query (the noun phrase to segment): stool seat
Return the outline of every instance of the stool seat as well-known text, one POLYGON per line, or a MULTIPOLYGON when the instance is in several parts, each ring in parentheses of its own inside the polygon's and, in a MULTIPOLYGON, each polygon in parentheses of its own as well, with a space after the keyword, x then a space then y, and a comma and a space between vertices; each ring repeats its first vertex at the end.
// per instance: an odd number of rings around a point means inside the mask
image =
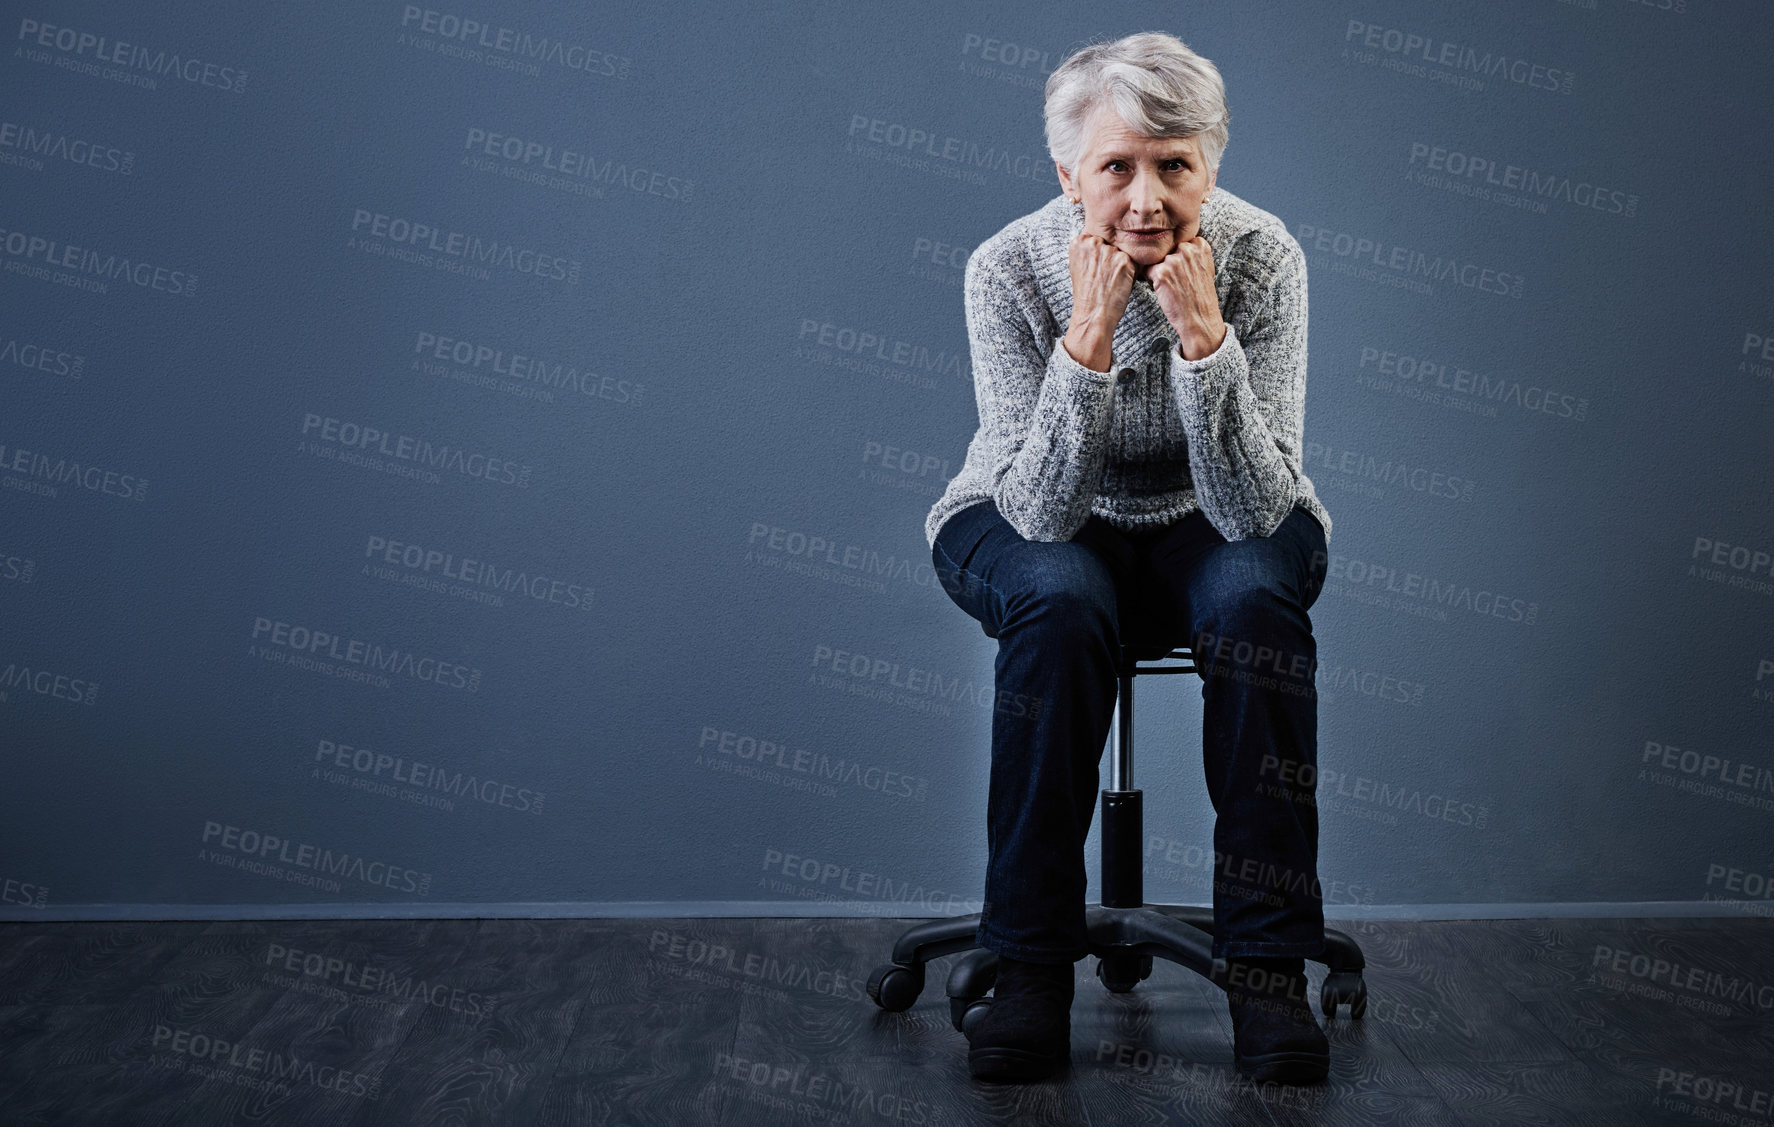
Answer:
POLYGON ((1148 640, 1142 642, 1122 641, 1122 664, 1137 662, 1157 662, 1173 656, 1189 656, 1187 647, 1177 647, 1161 642, 1148 640))
POLYGON ((1149 617, 1143 616, 1131 622, 1121 624, 1121 645, 1120 664, 1124 667, 1136 662, 1157 662, 1173 656, 1188 657, 1189 653, 1187 646, 1180 644, 1177 638, 1159 632, 1159 624, 1149 617))

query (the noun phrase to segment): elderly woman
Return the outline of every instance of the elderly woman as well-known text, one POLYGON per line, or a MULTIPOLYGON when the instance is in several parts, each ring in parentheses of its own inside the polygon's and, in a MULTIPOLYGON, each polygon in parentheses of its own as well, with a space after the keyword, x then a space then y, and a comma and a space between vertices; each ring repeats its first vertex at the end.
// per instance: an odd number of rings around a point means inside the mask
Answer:
POLYGON ((1255 1079, 1312 1082, 1325 1078, 1329 1048, 1306 999, 1304 958, 1323 955, 1323 913, 1317 877, 1315 642, 1307 612, 1323 588, 1330 519, 1301 467, 1308 309, 1304 253, 1279 218, 1214 185, 1230 120, 1218 68, 1171 35, 1150 32, 1085 47, 1062 62, 1045 85, 1046 134, 1064 193, 982 242, 965 268, 964 299, 980 423, 961 468, 926 518, 933 561, 950 597, 999 643, 994 682, 1001 699, 1036 700, 1036 707, 994 709, 988 804, 989 863, 977 942, 1000 956, 992 1010, 970 1031, 970 1068, 979 1079, 1031 1081, 1068 1059, 1074 962, 1086 955, 1084 844, 1097 802, 1098 770, 1116 696, 1115 646, 1129 615, 1146 614, 1193 649, 1203 680, 1205 776, 1215 818, 1214 952, 1228 996, 1238 1071, 1255 1079))

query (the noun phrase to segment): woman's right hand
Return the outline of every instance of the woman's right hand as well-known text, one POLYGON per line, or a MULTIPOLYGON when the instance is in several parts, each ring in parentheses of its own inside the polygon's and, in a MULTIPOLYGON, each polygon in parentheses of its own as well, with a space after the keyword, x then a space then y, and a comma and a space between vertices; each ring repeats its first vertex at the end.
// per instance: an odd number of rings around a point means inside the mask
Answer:
POLYGON ((1072 284, 1073 310, 1065 341, 1074 359, 1093 370, 1107 371, 1112 360, 1111 348, 1114 332, 1125 312, 1135 278, 1135 265, 1131 257, 1107 240, 1108 227, 1087 222, 1085 229, 1072 239, 1069 248, 1069 265, 1072 284))

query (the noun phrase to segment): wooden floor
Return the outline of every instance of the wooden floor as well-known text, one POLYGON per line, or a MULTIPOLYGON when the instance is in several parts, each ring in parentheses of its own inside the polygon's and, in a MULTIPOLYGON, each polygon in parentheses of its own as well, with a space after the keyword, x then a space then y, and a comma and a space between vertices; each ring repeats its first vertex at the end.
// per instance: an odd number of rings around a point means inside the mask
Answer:
POLYGON ((1764 918, 1348 924, 1368 959, 1366 1017, 1329 1021, 1333 1077, 1325 1087, 1253 1087, 1233 1074, 1225 998, 1196 975, 1165 961, 1131 994, 1109 995, 1094 978, 1094 958, 1079 962, 1071 1067, 1040 1085, 983 1085, 968 1077, 965 1038, 950 1026, 942 982, 953 957, 934 962, 924 995, 909 1012, 888 1014, 867 998, 863 984, 909 920, 753 919, 0 923, 0 1122, 7 1124, 614 1124, 895 1124, 1505 1124, 1774 1123, 1774 922, 1764 918))

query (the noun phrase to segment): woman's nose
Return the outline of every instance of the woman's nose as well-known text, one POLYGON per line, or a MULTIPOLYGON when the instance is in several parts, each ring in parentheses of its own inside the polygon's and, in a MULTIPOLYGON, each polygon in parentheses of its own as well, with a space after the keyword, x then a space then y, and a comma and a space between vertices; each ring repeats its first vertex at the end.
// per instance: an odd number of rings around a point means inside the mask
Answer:
POLYGON ((1129 203, 1134 213, 1143 217, 1152 218, 1160 211, 1164 200, 1163 185, 1154 177, 1148 174, 1136 178, 1130 190, 1129 203))

